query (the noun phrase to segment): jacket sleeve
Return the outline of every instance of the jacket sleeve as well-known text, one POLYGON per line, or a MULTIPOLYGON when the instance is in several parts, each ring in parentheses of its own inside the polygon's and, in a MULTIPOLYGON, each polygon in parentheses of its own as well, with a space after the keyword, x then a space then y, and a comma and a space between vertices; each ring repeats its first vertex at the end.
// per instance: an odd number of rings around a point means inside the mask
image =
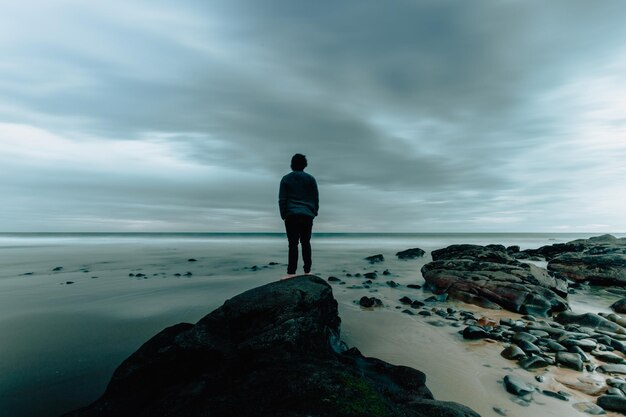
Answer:
POLYGON ((278 200, 280 213, 281 217, 284 221, 285 217, 286 219, 288 194, 286 185, 284 180, 281 180, 279 191, 279 198, 278 200))
POLYGON ((315 179, 313 181, 313 197, 314 201, 315 213, 316 217, 318 215, 319 207, 319 193, 317 183, 315 179))

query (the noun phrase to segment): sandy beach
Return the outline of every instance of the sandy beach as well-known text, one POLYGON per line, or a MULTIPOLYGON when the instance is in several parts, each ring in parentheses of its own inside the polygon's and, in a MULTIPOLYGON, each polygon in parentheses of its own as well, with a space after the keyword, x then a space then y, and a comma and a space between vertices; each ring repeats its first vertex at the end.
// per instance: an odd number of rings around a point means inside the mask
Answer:
MULTIPOLYGON (((233 296, 245 290, 279 279, 285 272, 286 242, 279 236, 91 236, 2 236, 0 247, 3 268, 0 272, 0 331, 5 337, 0 347, 0 409, 15 417, 53 416, 89 403, 100 395, 117 365, 144 342, 163 328, 181 322, 195 322, 233 296)), ((455 243, 499 243, 529 248, 578 237, 516 235, 418 236, 318 236, 314 238, 314 262, 313 273, 325 279, 331 276, 341 277, 345 284, 333 283, 333 293, 339 304, 343 340, 363 353, 395 364, 413 367, 426 373, 428 386, 437 399, 455 401, 470 407, 484 417, 498 416, 500 411, 509 416, 584 416, 571 405, 591 398, 556 382, 576 376, 559 368, 529 372, 500 356, 504 344, 485 341, 467 342, 459 334, 459 328, 451 326, 435 327, 425 317, 402 314, 398 299, 405 295, 424 300, 430 294, 420 289, 407 289, 406 284, 423 284, 420 268, 429 261, 429 251, 455 243), (564 390, 573 395, 568 402, 537 394, 527 407, 514 402, 501 384, 505 374, 515 374, 531 382, 535 375, 544 375, 543 389, 564 390), (381 277, 370 289, 348 288, 363 280, 345 275, 386 269, 400 286, 392 289, 381 277), (420 246, 427 252, 424 258, 406 261, 397 259, 394 252, 420 246), (383 301, 384 308, 364 309, 354 302, 364 295, 374 295, 383 301), (377 253, 384 254, 386 262, 373 266, 363 258, 377 253)), ((574 312, 609 312, 608 306, 620 297, 591 296, 579 292, 569 298, 574 312)), ((497 320, 502 317, 521 318, 514 313, 490 310, 449 300, 444 306, 497 320)))

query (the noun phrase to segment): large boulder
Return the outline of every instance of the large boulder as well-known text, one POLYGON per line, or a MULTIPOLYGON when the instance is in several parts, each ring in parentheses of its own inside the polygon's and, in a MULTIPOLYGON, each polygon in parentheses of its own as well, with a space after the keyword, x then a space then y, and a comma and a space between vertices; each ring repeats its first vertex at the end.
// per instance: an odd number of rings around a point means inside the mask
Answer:
POLYGON ((392 365, 377 359, 364 357, 356 348, 347 350, 339 338, 340 320, 330 286, 320 278, 309 275, 272 283, 245 292, 229 300, 195 324, 182 323, 165 329, 148 341, 118 367, 103 395, 90 406, 68 413, 64 417, 108 416, 112 417, 207 416, 278 416, 282 417, 395 415, 410 416, 477 417, 476 412, 456 403, 436 401, 426 386, 424 373, 411 368, 392 365))
POLYGON ((477 245, 454 245, 432 252, 433 261, 425 265, 421 271, 428 287, 437 294, 446 293, 452 298, 487 307, 499 306, 508 310, 524 314, 547 315, 568 309, 567 296, 567 284, 565 280, 551 276, 543 269, 530 264, 523 263, 512 257, 504 246, 498 245, 481 246, 477 245))

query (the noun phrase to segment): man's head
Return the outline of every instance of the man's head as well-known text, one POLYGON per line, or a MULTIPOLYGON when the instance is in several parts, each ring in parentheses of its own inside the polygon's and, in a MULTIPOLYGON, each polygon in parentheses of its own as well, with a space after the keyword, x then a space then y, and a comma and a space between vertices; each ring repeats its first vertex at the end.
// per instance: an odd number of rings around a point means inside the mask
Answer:
POLYGON ((298 153, 292 157, 291 162, 291 169, 294 171, 303 171, 304 169, 307 165, 307 161, 306 156, 298 153))

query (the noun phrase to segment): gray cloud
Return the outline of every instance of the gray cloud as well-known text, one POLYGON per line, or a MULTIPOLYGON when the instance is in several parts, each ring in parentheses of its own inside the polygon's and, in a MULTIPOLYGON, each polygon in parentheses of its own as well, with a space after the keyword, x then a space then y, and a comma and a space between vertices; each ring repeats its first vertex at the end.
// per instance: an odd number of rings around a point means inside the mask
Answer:
MULTIPOLYGON (((24 25, 0 25, 0 44, 9 63, 0 67, 0 122, 32 127, 67 140, 59 142, 76 153, 61 162, 43 158, 33 168, 28 151, 11 164, 15 176, 0 180, 0 189, 11 199, 11 213, 0 219, 0 230, 19 230, 58 224, 64 229, 126 229, 134 223, 149 230, 276 230, 281 224, 275 219, 277 183, 295 152, 306 153, 326 199, 318 227, 328 230, 462 231, 467 230, 575 230, 597 222, 622 231, 626 226, 617 214, 620 201, 611 198, 626 175, 619 167, 626 146, 619 136, 626 105, 603 90, 626 89, 623 12, 618 1, 589 6, 586 2, 402 1, 387 5, 375 1, 321 2, 252 1, 190 2, 173 8, 166 3, 108 3, 104 7, 67 1, 37 14, 26 4, 9 7, 0 24, 20 18, 24 25), (189 172, 175 164, 160 170, 157 162, 133 169, 133 157, 151 160, 155 155, 132 155, 100 172, 89 163, 94 148, 81 148, 88 141, 145 143, 148 148, 129 148, 129 152, 162 152, 195 170, 189 172), (612 200, 594 211, 581 212, 571 207, 592 198, 612 200), (56 210, 30 207, 20 211, 24 202, 45 203, 56 210)), ((106 159, 107 147, 96 148, 106 159)), ((0 135, 0 145, 12 137, 0 135)))

